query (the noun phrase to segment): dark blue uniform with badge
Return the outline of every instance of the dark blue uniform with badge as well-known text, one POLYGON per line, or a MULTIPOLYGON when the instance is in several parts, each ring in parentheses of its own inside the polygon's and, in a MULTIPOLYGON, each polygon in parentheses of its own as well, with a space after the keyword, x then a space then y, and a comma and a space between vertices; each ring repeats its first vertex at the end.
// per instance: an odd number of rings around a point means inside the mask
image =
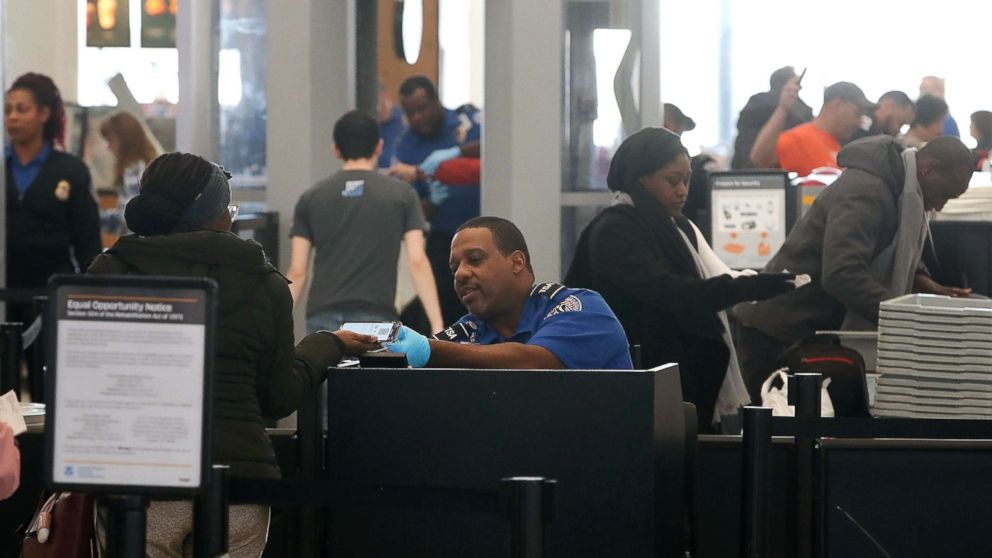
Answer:
POLYGON ((603 298, 593 290, 571 289, 555 283, 541 283, 534 286, 526 301, 517 330, 511 337, 505 338, 479 318, 471 314, 465 316, 452 326, 434 336, 440 340, 487 345, 506 342, 514 342, 540 346, 551 352, 569 369, 633 369, 627 339, 620 323, 603 298))
POLYGON ((51 274, 81 271, 102 251, 99 223, 99 214, 88 168, 80 159, 47 146, 39 156, 24 168, 9 148, 6 155, 6 206, 7 286, 23 288, 44 287, 51 274))
MULTIPOLYGON (((429 219, 431 227, 426 242, 426 251, 435 279, 444 323, 451 323, 464 313, 465 309, 452 288, 453 276, 448 264, 451 242, 458 227, 480 214, 480 188, 476 185, 450 188, 448 197, 438 206, 433 216, 429 219)), ((419 165, 435 151, 476 142, 481 138, 481 113, 472 105, 465 105, 456 110, 444 109, 444 122, 441 130, 436 136, 426 137, 409 128, 398 138, 395 149, 395 159, 404 164, 419 165)), ((422 199, 429 197, 429 187, 426 181, 417 181, 413 185, 422 199)))
MULTIPOLYGON (((480 121, 481 113, 474 106, 465 105, 455 110, 445 109, 445 119, 441 131, 437 136, 425 137, 409 128, 398 138, 395 149, 395 158, 403 164, 419 165, 434 151, 480 141, 482 128, 480 121)), ((452 235, 461 224, 480 215, 480 193, 478 185, 451 188, 448 196, 438 207, 435 215, 430 219, 432 231, 452 235)), ((428 184, 423 181, 418 181, 413 184, 422 199, 429 195, 428 184)))

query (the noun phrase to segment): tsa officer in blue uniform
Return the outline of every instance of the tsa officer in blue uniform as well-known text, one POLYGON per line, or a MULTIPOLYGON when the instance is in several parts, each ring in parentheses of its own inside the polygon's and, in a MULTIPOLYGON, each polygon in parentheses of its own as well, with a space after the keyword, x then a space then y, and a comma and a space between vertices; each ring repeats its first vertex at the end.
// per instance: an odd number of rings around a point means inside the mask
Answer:
POLYGON ((457 320, 465 310, 449 288, 453 279, 447 265, 451 240, 457 228, 470 219, 480 215, 480 185, 449 187, 428 180, 440 164, 456 157, 479 157, 482 128, 479 111, 468 104, 456 110, 445 109, 441 104, 434 84, 425 76, 413 76, 402 83, 400 90, 400 104, 406 116, 408 128, 397 140, 394 157, 396 161, 390 169, 390 173, 412 184, 420 195, 426 216, 431 227, 425 246, 437 284, 443 316, 447 324, 457 320))
POLYGON ((493 217, 479 217, 464 224, 457 232, 451 246, 450 264, 454 275, 455 291, 470 312, 452 326, 429 339, 405 327, 398 341, 388 346, 393 352, 404 352, 412 366, 472 368, 566 369, 632 369, 626 336, 620 323, 602 297, 594 291, 569 288, 552 283, 534 284, 534 276, 525 240, 517 227, 507 220, 493 217))
MULTIPOLYGON (((29 288, 42 287, 53 273, 70 273, 83 270, 102 249, 97 206, 88 169, 81 160, 55 148, 64 145, 66 117, 60 93, 50 78, 41 74, 29 73, 19 77, 7 92, 4 106, 5 126, 10 142, 6 152, 7 283, 10 287, 29 288)), ((26 316, 9 316, 24 320, 26 316)))

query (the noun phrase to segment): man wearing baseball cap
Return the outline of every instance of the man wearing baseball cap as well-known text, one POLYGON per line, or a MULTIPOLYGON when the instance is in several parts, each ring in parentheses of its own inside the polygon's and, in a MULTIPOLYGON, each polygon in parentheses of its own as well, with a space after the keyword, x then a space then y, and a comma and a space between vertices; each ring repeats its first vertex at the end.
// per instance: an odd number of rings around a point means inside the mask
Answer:
POLYGON ((795 172, 802 176, 810 175, 813 169, 826 166, 837 167, 837 156, 843 143, 850 139, 860 127, 863 118, 874 106, 865 96, 860 88, 849 82, 838 82, 825 89, 823 106, 814 120, 785 132, 779 137, 776 148, 776 153, 781 167, 786 170, 795 172))

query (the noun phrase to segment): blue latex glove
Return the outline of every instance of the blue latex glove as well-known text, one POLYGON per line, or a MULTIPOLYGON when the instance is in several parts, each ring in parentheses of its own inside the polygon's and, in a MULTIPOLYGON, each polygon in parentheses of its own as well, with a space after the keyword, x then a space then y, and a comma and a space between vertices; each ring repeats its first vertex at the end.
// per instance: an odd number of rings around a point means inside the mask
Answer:
POLYGON ((456 146, 450 148, 435 150, 420 163, 419 169, 429 176, 433 176, 439 166, 443 163, 449 160, 460 156, 461 152, 460 147, 456 146))
POLYGON ((428 184, 430 196, 429 197, 431 203, 436 206, 440 206, 450 195, 450 187, 442 184, 435 180, 430 180, 428 184))
POLYGON ((384 344, 389 351, 397 353, 405 353, 409 364, 415 368, 421 368, 428 362, 431 352, 430 344, 428 338, 414 331, 407 326, 403 326, 400 332, 396 342, 384 344))

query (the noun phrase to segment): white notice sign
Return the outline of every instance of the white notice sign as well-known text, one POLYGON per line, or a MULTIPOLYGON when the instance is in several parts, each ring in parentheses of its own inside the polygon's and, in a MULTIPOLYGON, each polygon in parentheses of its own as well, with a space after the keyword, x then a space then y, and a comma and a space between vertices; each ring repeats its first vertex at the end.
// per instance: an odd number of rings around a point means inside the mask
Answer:
POLYGON ((199 487, 202 462, 206 326, 205 290, 117 289, 106 295, 108 289, 70 285, 59 287, 54 301, 58 306, 54 424, 52 454, 52 475, 55 483, 184 488, 191 489, 199 487))
POLYGON ((712 177, 711 203, 712 221, 711 231, 712 247, 720 259, 730 267, 736 269, 761 269, 768 263, 785 241, 786 235, 786 194, 784 177, 780 174, 752 174, 732 176, 726 173, 712 177))

